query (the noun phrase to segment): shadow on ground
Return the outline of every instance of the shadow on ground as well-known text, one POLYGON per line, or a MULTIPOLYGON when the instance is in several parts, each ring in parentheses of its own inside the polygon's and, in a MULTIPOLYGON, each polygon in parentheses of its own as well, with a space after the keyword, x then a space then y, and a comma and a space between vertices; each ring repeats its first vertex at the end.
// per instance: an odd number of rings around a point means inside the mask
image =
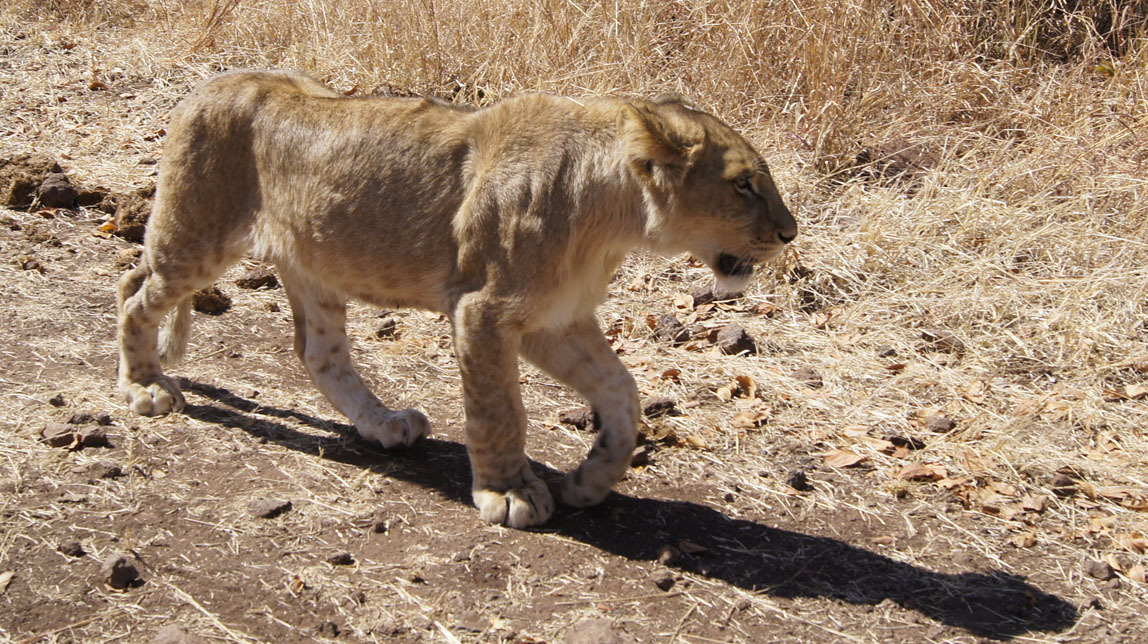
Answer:
MULTIPOLYGON (((613 493, 603 505, 586 511, 561 508, 542 531, 556 533, 632 560, 655 560, 661 545, 685 541, 697 546, 677 567, 751 591, 778 597, 821 597, 862 605, 875 605, 887 600, 978 636, 1007 639, 1035 631, 1061 632, 1075 623, 1078 614, 1071 604, 1030 584, 1017 576, 999 572, 941 573, 891 559, 835 539, 807 535, 729 517, 709 507, 689 502, 639 498, 613 493)), ((198 420, 239 428, 262 439, 331 460, 367 468, 386 464, 387 475, 430 488, 459 503, 469 505, 469 466, 464 445, 430 438, 411 449, 383 453, 362 442, 352 426, 258 404, 223 389, 183 380, 183 387, 230 407, 189 405, 183 413, 198 420), (330 439, 303 433, 267 418, 289 419, 334 433, 330 439)), ((535 462, 535 470, 553 484, 563 475, 535 462)))

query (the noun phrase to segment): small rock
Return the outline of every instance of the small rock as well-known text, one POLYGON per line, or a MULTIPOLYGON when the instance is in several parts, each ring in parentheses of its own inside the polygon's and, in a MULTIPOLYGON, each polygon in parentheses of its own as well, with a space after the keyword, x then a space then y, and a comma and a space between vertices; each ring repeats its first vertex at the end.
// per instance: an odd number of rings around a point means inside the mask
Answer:
POLYGON ((347 566, 354 565, 355 560, 352 554, 348 552, 341 552, 330 556, 326 560, 328 564, 339 566, 347 566))
POLYGON ((654 331, 654 335, 657 340, 668 342, 674 345, 678 345, 687 342, 690 338, 690 332, 676 317, 671 314, 666 313, 658 317, 654 331))
POLYGON ((112 424, 113 420, 110 414, 106 412, 101 412, 96 414, 94 419, 97 425, 102 426, 109 426, 112 424))
POLYGON ((87 553, 80 542, 75 540, 71 540, 58 545, 58 551, 68 556, 75 557, 81 557, 87 553))
POLYGON ((747 352, 752 353, 756 352, 756 345, 752 337, 741 326, 734 324, 728 324, 717 333, 716 344, 723 353, 730 355, 734 355, 747 352))
POLYGON ((171 624, 158 631, 154 637, 150 640, 149 644, 202 644, 205 640, 189 632, 185 627, 174 624, 171 624))
POLYGON ((326 621, 318 627, 318 633, 322 636, 330 638, 335 638, 339 636, 341 632, 339 624, 333 621, 326 621))
POLYGON ((1090 577, 1103 581, 1107 581, 1116 577, 1116 572, 1108 563, 1090 559, 1086 559, 1083 568, 1084 573, 1090 577))
POLYGON ((397 320, 389 316, 381 318, 377 321, 372 332, 373 337, 380 340, 392 338, 397 335, 398 325, 397 320))
POLYGON ((66 402, 62 393, 58 393, 47 401, 52 407, 63 407, 66 403, 66 402))
POLYGON ((898 354, 896 348, 891 345, 882 345, 876 348, 876 356, 883 358, 889 358, 894 357, 898 354))
POLYGON ((618 631, 609 620, 600 618, 592 618, 582 620, 576 624, 568 631, 563 640, 564 644, 630 644, 633 640, 618 631))
POLYGON ((650 462, 651 451, 649 445, 643 445, 636 448, 632 453, 630 464, 631 467, 640 467, 648 465, 650 462))
POLYGON ((935 433, 947 433, 953 430, 956 425, 954 421, 940 414, 933 414, 924 419, 924 424, 927 429, 935 433))
POLYGON ((123 552, 113 552, 103 562, 100 572, 101 578, 107 587, 117 590, 123 590, 138 583, 140 574, 136 564, 136 560, 133 555, 123 552))
POLYGON ((814 369, 810 367, 802 367, 795 370, 790 374, 792 378, 811 388, 819 388, 823 386, 823 380, 821 375, 814 369))
POLYGON ((950 331, 942 329, 926 329, 921 332, 920 338, 925 342, 926 348, 938 351, 953 353, 963 353, 965 349, 965 344, 955 334, 950 331))
POLYGON ((40 260, 30 255, 24 255, 16 258, 15 263, 21 270, 32 271, 36 271, 41 274, 45 274, 45 269, 40 260))
POLYGON ((71 415, 67 423, 73 425, 80 425, 90 423, 94 420, 91 414, 84 412, 78 412, 71 415))
POLYGON ((49 422, 41 432, 42 441, 47 444, 53 447, 65 447, 73 444, 75 438, 74 427, 63 423, 49 422))
POLYGON ((272 289, 278 287, 279 284, 276 275, 269 269, 265 267, 256 267, 245 272, 235 283, 238 287, 251 290, 258 289, 272 289))
POLYGON ((594 411, 589 407, 584 407, 579 409, 567 411, 561 414, 559 421, 564 424, 570 425, 580 430, 583 430, 589 427, 597 427, 598 420, 594 411))
POLYGON ((265 309, 270 312, 278 312, 281 310, 279 304, 273 301, 265 303, 265 309))
POLYGON ((65 173, 49 173, 39 187, 37 193, 37 197, 42 205, 49 208, 73 208, 76 204, 77 192, 65 173))
POLYGON ((267 498, 258 498, 249 502, 247 506, 250 512, 255 516, 261 518, 274 518, 288 511, 292 508, 292 502, 285 500, 279 500, 267 498))
POLYGON ((670 544, 665 544, 658 548, 656 561, 661 564, 667 566, 677 566, 681 561, 682 555, 679 549, 670 544))
POLYGON ((105 430, 100 427, 88 426, 80 429, 76 434, 79 447, 109 447, 110 444, 105 430))
POLYGON ((785 483, 792 488, 799 491, 807 491, 813 489, 809 482, 805 471, 800 469, 790 471, 786 476, 785 483))
POLYGON ((87 469, 87 474, 89 478, 98 480, 118 478, 124 476, 124 473, 119 465, 110 462, 102 461, 91 464, 87 469))
POLYGON ((667 396, 659 396, 647 400, 643 408, 644 415, 649 418, 655 418, 674 412, 676 407, 676 401, 673 397, 667 396))
POLYGON ((1059 497, 1066 497, 1071 496, 1078 491, 1076 481, 1065 473, 1057 473, 1052 478, 1049 484, 1053 494, 1059 497))
POLYGON ((915 437, 891 432, 885 435, 885 439, 899 447, 904 447, 909 450, 918 450, 922 449, 927 445, 924 441, 915 437))
POLYGON ((670 570, 658 570, 650 576, 650 579, 654 585, 663 591, 669 591, 675 583, 675 576, 670 570))
POLYGON ((216 286, 212 286, 196 291, 193 295, 193 299, 192 303, 195 310, 210 315, 219 315, 228 310, 231 305, 231 298, 224 293, 216 286))
POLYGON ((706 285, 700 285, 694 288, 691 293, 695 307, 717 301, 724 301, 736 299, 744 294, 739 291, 732 291, 724 289, 716 283, 711 283, 706 285))

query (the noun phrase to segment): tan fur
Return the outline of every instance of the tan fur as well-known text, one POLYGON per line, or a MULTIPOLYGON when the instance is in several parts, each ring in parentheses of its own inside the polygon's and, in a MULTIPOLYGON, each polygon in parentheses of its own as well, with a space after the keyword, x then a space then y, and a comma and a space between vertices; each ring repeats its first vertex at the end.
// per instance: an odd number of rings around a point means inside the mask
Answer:
POLYGON ((136 414, 160 414, 183 408, 179 386, 160 369, 159 323, 170 308, 178 309, 164 330, 162 357, 178 358, 187 339, 188 298, 248 252, 277 265, 291 304, 296 330, 295 348, 317 386, 365 437, 388 447, 414 442, 431 431, 425 415, 413 409, 392 411, 369 391, 351 364, 345 328, 345 301, 353 297, 381 306, 413 306, 445 313, 452 320, 464 394, 475 503, 485 520, 522 528, 544 522, 554 509, 550 493, 532 471, 524 451, 526 419, 518 387, 517 357, 521 355, 586 397, 598 413, 600 434, 586 460, 566 479, 561 498, 575 507, 599 503, 626 470, 637 432, 638 396, 633 380, 607 343, 593 314, 624 255, 635 248, 692 253, 710 265, 721 281, 744 282, 753 264, 774 256, 797 231, 760 157, 746 141, 717 119, 671 96, 651 101, 524 95, 482 110, 462 109, 419 98, 343 98, 305 75, 277 72, 232 72, 206 81, 172 111, 143 261, 121 279, 119 293, 120 387, 136 414))

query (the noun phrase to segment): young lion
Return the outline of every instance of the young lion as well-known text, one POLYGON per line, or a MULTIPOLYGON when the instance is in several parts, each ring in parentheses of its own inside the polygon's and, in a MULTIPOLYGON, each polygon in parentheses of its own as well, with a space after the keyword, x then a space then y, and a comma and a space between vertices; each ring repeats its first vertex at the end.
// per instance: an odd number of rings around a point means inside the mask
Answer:
POLYGON ((181 410, 185 402, 178 386, 159 366, 180 358, 188 336, 190 297, 248 252, 277 265, 295 318, 295 349, 316 385, 365 437, 388 447, 412 444, 431 431, 426 417, 415 409, 391 410, 368 390, 350 362, 344 304, 351 296, 378 306, 413 306, 444 313, 451 319, 462 378, 474 502, 485 521, 521 528, 544 523, 554 510, 550 492, 532 471, 524 451, 526 421, 518 384, 517 360, 520 355, 586 397, 596 412, 599 434, 588 456, 565 480, 561 500, 578 508, 601 502, 626 471, 635 440, 640 405, 634 381, 612 350, 593 316, 613 274, 628 251, 641 247, 664 253, 690 252, 707 264, 725 285, 735 289, 752 275, 755 264, 775 256, 798 232, 761 156, 723 122, 672 97, 650 101, 525 95, 476 111, 416 98, 345 98, 301 73, 232 72, 207 80, 172 111, 142 261, 119 280, 119 386, 135 413, 149 415, 181 410), (159 323, 172 307, 176 311, 159 334, 159 323))

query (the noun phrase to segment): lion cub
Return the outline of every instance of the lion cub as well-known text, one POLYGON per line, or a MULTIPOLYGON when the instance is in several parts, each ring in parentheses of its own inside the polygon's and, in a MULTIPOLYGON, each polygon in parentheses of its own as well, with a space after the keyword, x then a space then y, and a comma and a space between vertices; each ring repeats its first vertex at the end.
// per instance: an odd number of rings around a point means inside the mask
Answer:
POLYGON ((172 111, 143 258, 120 279, 118 297, 119 386, 135 413, 149 415, 181 410, 185 402, 178 386, 160 367, 181 357, 189 329, 190 297, 248 252, 277 266, 293 312, 296 350, 318 388, 364 437, 388 447, 413 444, 431 431, 426 417, 415 409, 391 410, 369 391, 351 363, 345 329, 345 302, 353 297, 378 306, 411 306, 444 313, 451 319, 462 378, 474 502, 485 521, 521 528, 544 523, 554 510, 550 492, 532 471, 524 451, 526 420, 518 384, 517 360, 520 355, 586 397, 596 412, 599 434, 586 459, 566 478, 560 497, 578 508, 600 503, 626 471, 635 442, 640 403, 634 381, 605 339, 593 315, 616 268, 631 249, 693 253, 732 289, 749 278, 756 264, 775 256, 798 232, 761 156, 722 121, 675 98, 632 100, 524 95, 478 111, 418 98, 345 98, 305 75, 287 72, 231 72, 205 81, 172 111), (174 308, 161 334, 159 322, 174 308))

